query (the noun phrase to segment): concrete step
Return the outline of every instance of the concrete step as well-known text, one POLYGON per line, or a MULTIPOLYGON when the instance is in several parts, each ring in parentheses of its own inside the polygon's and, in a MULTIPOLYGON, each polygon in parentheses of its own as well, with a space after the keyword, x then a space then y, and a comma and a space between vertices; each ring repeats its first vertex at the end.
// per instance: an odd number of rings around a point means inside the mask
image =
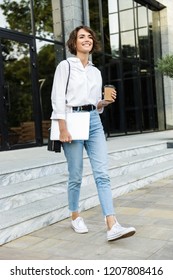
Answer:
MULTIPOLYGON (((69 216, 67 201, 67 183, 68 177, 66 160, 62 153, 60 154, 45 152, 45 148, 40 148, 38 157, 35 149, 19 151, 20 155, 19 159, 16 157, 19 155, 12 151, 9 157, 14 160, 15 164, 10 165, 11 161, 3 160, 8 165, 2 164, 3 156, 5 160, 5 154, 2 153, 0 167, 1 167, 0 176, 0 245, 24 235, 56 222, 61 220, 69 216)), ((173 174, 173 147, 172 143, 163 142, 137 145, 127 145, 131 148, 116 148, 116 141, 111 143, 108 154, 109 158, 109 172, 111 180, 113 197, 116 197, 125 193, 144 186, 149 183, 173 174)), ((86 210, 99 204, 97 192, 88 158, 85 152, 84 157, 84 169, 81 192, 80 203, 81 210, 86 210)))
MULTIPOLYGON (((11 157, 11 162, 15 161, 15 164, 10 164, 10 162, 4 160, 7 164, 0 164, 0 188, 8 185, 35 179, 49 175, 58 174, 63 174, 67 173, 67 167, 65 158, 63 153, 59 154, 48 152, 46 152, 46 156, 41 157, 40 154, 38 160, 36 157, 37 154, 34 149, 25 149, 22 155, 22 158, 20 154, 20 160, 17 159, 15 155, 13 157, 13 151, 7 152, 12 154, 11 157), (31 153, 30 158, 28 157, 28 153, 31 153)), ((151 152, 157 151, 161 151, 167 149, 167 144, 164 140, 164 142, 138 146, 133 147, 125 149, 116 149, 116 143, 112 150, 109 151, 109 155, 113 156, 117 159, 120 159, 133 156, 147 154, 151 152)), ((87 156, 84 152, 84 167, 87 162, 87 156)), ((1 154, 1 162, 3 163, 3 152, 1 154)), ((45 155, 45 150, 43 150, 43 154, 45 155)))
MULTIPOLYGON (((65 192, 67 188, 67 184, 68 174, 62 172, 57 174, 49 175, 26 181, 8 185, 0 188, 0 212, 6 210, 11 209, 49 197, 53 195, 58 195, 65 192)), ((173 149, 159 150, 157 151, 153 151, 142 155, 138 153, 135 155, 129 157, 119 158, 117 159, 116 153, 109 153, 109 173, 111 178, 122 176, 126 174, 140 170, 146 167, 152 166, 161 162, 165 162, 169 160, 173 159, 173 149)), ((88 159, 85 159, 82 186, 87 186, 94 183, 94 179, 92 173, 91 167, 88 159)))
MULTIPOLYGON (((69 215, 67 201, 67 192, 62 192, 50 196, 41 200, 38 200, 16 208, 1 212, 0 215, 0 244, 3 244, 29 233, 54 223, 68 217, 69 215)), ((135 172, 122 175, 115 177, 111 178, 113 198, 138 188, 140 188, 147 184, 152 182, 169 176, 173 174, 173 160, 170 160, 156 164, 152 167, 146 167, 135 172)), ((81 190, 80 206, 81 210, 86 210, 99 204, 96 188, 94 184, 91 184, 86 187, 82 187, 81 190)))

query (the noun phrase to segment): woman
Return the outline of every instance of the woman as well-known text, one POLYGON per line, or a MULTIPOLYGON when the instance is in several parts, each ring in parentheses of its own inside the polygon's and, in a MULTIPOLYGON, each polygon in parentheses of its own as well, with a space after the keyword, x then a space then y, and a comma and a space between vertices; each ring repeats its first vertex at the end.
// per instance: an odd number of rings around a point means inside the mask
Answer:
POLYGON ((123 227, 116 221, 111 191, 110 180, 108 174, 107 151, 105 136, 99 114, 103 112, 104 107, 115 101, 116 97, 116 91, 112 89, 112 102, 102 100, 102 80, 100 71, 89 60, 89 55, 99 48, 98 42, 92 29, 86 26, 79 26, 72 31, 67 42, 68 50, 75 56, 68 59, 70 66, 70 79, 66 96, 65 91, 69 70, 67 60, 60 62, 56 69, 52 91, 52 104, 53 110, 51 118, 59 120, 60 138, 64 151, 65 156, 67 160, 69 174, 68 189, 68 200, 72 218, 71 225, 74 231, 78 233, 87 233, 88 229, 84 222, 83 218, 79 214, 79 198, 82 179, 83 163, 83 149, 85 148, 89 157, 97 189, 100 202, 107 227, 107 239, 108 241, 130 236, 134 234, 136 230, 132 227, 128 228, 123 227), (73 140, 67 128, 65 118, 65 112, 69 110, 78 111, 85 110, 90 112, 90 126, 89 139, 84 141, 82 140, 73 140))

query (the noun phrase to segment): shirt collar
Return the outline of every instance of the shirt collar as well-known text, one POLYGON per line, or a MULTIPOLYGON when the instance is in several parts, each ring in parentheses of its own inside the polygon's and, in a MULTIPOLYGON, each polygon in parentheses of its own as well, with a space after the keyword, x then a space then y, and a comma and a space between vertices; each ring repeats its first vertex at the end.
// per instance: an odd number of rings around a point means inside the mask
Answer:
MULTIPOLYGON (((81 62, 79 58, 75 57, 70 57, 66 59, 69 61, 78 63, 81 62)), ((92 61, 88 61, 88 65, 89 65, 93 66, 94 64, 93 65, 92 61)))

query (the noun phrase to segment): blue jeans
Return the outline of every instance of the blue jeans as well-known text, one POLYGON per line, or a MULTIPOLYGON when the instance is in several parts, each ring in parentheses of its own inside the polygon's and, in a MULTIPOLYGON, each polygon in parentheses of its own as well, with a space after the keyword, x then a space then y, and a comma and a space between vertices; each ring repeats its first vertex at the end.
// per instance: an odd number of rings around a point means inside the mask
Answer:
POLYGON ((90 112, 90 125, 89 140, 76 140, 69 143, 63 143, 63 147, 65 156, 67 160, 69 176, 68 185, 68 195, 69 209, 72 213, 78 211, 79 205, 80 188, 82 183, 83 163, 83 149, 85 148, 89 157, 95 181, 97 188, 99 199, 102 208, 103 216, 114 215, 114 210, 111 189, 110 183, 110 179, 108 173, 108 167, 107 146, 103 129, 99 114, 96 110, 90 112))

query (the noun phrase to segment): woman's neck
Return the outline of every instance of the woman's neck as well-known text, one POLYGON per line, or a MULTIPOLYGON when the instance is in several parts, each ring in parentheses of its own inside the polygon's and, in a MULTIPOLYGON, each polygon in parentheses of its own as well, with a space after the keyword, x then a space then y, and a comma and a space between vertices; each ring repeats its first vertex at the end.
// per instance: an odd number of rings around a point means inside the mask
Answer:
POLYGON ((89 56, 90 55, 86 54, 77 53, 76 57, 79 58, 84 67, 88 64, 88 60, 89 56))

